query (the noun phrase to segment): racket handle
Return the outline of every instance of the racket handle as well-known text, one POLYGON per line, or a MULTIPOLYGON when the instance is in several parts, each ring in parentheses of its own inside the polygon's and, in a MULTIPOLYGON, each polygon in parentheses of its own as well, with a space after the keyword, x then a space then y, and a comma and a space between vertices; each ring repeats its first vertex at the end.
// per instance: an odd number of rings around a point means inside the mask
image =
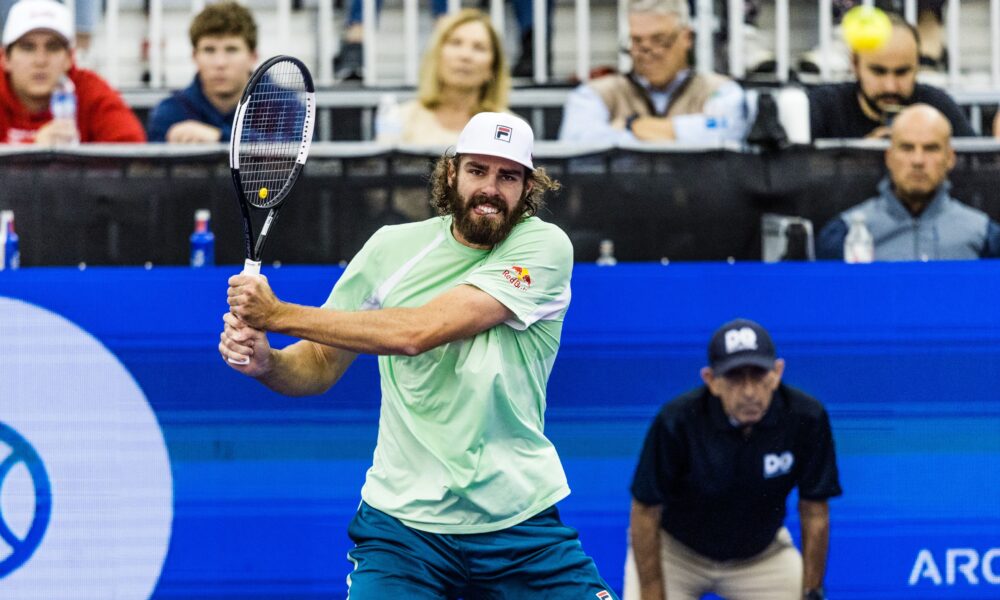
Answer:
MULTIPOLYGON (((246 258, 242 274, 247 275, 260 275, 260 270, 261 262, 246 258)), ((229 363, 243 365, 249 364, 250 360, 249 356, 242 359, 227 358, 229 363)))
POLYGON ((250 259, 246 259, 245 261, 243 270, 241 274, 246 275, 259 275, 260 273, 261 262, 250 259))

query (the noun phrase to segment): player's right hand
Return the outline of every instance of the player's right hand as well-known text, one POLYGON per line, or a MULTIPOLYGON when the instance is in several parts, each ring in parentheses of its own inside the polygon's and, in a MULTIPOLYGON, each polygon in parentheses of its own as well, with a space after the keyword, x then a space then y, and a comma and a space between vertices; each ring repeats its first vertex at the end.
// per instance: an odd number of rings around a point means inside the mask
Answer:
POLYGON ((230 312, 223 314, 224 327, 220 336, 219 351, 225 362, 232 368, 247 375, 255 377, 265 374, 271 369, 271 348, 265 332, 254 328, 246 324, 230 312))

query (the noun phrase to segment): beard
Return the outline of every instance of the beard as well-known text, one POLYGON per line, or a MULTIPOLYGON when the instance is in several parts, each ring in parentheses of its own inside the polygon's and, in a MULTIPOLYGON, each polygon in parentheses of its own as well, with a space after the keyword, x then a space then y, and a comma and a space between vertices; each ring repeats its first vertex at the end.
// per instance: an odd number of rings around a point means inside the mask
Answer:
POLYGON ((881 115, 882 119, 884 125, 891 125, 894 118, 898 113, 910 103, 909 99, 897 94, 880 94, 873 97, 868 95, 863 91, 861 91, 861 96, 870 108, 875 112, 881 115))
POLYGON ((454 186, 450 185, 445 189, 455 229, 465 240, 474 245, 493 247, 505 240, 512 230, 523 217, 524 209, 524 193, 512 209, 501 196, 488 196, 484 194, 477 194, 466 200, 462 198, 454 186), (493 205, 498 211, 499 218, 478 215, 474 213, 474 208, 484 204, 493 205))

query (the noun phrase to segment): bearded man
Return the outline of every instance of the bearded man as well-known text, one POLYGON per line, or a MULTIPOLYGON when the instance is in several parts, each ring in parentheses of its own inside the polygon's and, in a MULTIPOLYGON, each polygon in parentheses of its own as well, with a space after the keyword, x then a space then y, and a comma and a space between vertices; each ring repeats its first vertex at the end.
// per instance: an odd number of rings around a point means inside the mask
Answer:
POLYGON ((479 113, 463 129, 453 155, 442 156, 433 171, 432 202, 441 214, 427 221, 381 228, 352 260, 322 308, 299 306, 277 300, 263 276, 232 276, 219 349, 226 364, 281 393, 291 395, 319 394, 337 382, 359 352, 378 355, 382 394, 378 441, 361 495, 363 500, 348 531, 356 545, 348 554, 353 567, 348 579, 351 600, 394 598, 616 598, 581 547, 575 531, 561 523, 555 504, 570 493, 556 450, 543 433, 546 384, 559 347, 563 319, 569 303, 573 251, 565 232, 535 216, 546 192, 560 187, 532 162, 533 132, 526 122, 510 114, 479 113), (285 333, 301 340, 281 350, 270 347, 265 332, 285 333))
POLYGON ((821 85, 809 89, 811 139, 832 138, 888 138, 895 117, 906 107, 915 104, 928 104, 942 113, 949 122, 954 136, 969 137, 976 135, 964 113, 947 92, 933 86, 916 82, 921 44, 917 29, 894 13, 888 13, 892 26, 891 35, 881 47, 871 50, 854 52, 850 58, 856 81, 821 85))

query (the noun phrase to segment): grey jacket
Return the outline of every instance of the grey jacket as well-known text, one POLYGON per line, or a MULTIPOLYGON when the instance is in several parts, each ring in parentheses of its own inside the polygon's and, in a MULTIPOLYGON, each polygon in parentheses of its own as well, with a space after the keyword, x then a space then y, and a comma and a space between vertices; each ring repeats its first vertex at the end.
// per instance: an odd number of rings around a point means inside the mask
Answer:
POLYGON ((950 183, 946 181, 939 187, 934 198, 919 216, 913 217, 894 193, 890 181, 887 176, 878 184, 879 195, 845 211, 825 225, 820 233, 817 244, 817 258, 843 259, 843 244, 849 228, 851 214, 857 210, 864 214, 866 225, 874 239, 876 261, 939 260, 955 260, 1000 257, 1000 225, 983 212, 968 206, 950 196, 950 183))

